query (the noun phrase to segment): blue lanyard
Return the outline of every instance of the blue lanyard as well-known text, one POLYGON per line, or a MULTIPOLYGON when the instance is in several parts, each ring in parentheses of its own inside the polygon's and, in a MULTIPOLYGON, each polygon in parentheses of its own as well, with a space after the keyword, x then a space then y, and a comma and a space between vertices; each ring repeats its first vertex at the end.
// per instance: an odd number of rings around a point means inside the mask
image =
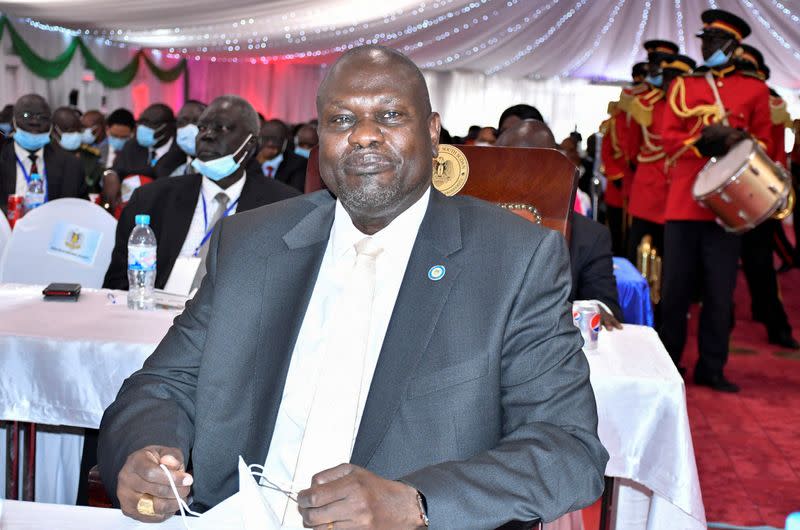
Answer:
MULTIPOLYGON (((201 195, 203 210, 204 226, 205 234, 200 243, 195 250, 193 256, 198 258, 200 250, 210 238, 213 233, 215 226, 208 228, 207 205, 204 195, 201 190, 201 195)), ((230 213, 237 205, 239 201, 239 197, 224 211, 222 218, 227 217, 230 213)))
MULTIPOLYGON (((30 185, 31 177, 19 157, 15 154, 16 161, 18 166, 22 172, 27 185, 30 185)), ((45 194, 44 201, 47 202, 48 200, 48 187, 46 175, 46 169, 41 172, 42 180, 45 194)))

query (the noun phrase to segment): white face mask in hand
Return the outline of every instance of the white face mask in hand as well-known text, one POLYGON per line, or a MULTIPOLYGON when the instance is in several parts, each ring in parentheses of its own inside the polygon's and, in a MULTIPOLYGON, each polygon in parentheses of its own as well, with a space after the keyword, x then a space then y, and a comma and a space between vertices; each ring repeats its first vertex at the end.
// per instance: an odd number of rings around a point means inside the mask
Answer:
MULTIPOLYGON (((248 467, 240 455, 238 464, 239 478, 239 492, 228 498, 204 514, 198 514, 189 510, 188 506, 180 498, 171 476, 164 466, 162 466, 168 477, 173 494, 179 501, 182 523, 187 530, 277 530, 281 528, 280 521, 263 496, 261 490, 253 475, 264 476, 260 471, 251 471, 251 467, 261 469, 261 466, 255 465, 248 467), (187 518, 186 513, 197 516, 187 518)), ((292 500, 297 499, 291 493, 285 492, 292 500)), ((281 489, 273 486, 265 486, 274 489, 281 489)))

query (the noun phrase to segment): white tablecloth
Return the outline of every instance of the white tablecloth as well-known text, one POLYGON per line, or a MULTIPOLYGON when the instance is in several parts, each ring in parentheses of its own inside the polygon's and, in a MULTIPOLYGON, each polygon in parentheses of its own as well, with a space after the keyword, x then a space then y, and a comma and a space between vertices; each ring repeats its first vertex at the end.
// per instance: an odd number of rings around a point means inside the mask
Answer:
MULTIPOLYGON (((124 379, 140 367, 164 334, 176 313, 171 311, 135 312, 127 310, 124 293, 116 293, 116 305, 107 300, 107 291, 85 290, 78 303, 41 301, 41 288, 0 285, 0 419, 96 428, 107 405, 111 403, 124 379)), ((705 519, 688 420, 683 383, 653 329, 626 324, 624 331, 601 332, 598 351, 586 353, 592 370, 591 378, 598 404, 599 436, 611 455, 606 474, 628 480, 620 482, 617 529, 705 528, 705 519), (638 524, 625 525, 627 515, 638 524)), ((45 446, 56 444, 69 455, 58 462, 37 460, 37 501, 73 502, 78 480, 79 443, 52 440, 39 447, 49 454, 58 453, 58 448, 48 451, 45 446), (55 498, 38 495, 54 482, 67 485, 68 491, 55 498)), ((4 459, 0 458, 0 472, 4 472, 4 459)))
MULTIPOLYGON (((41 286, 2 284, 0 288, 0 419, 43 423, 37 435, 37 460, 36 499, 47 502, 74 503, 77 495, 79 467, 83 441, 82 430, 73 427, 98 427, 104 409, 115 397, 124 379, 139 367, 166 332, 177 312, 164 310, 145 312, 127 310, 126 293, 84 288, 77 302, 42 300, 41 286), (48 426, 72 426, 63 430, 48 426)), ((0 498, 5 495, 5 430, 0 429, 0 498)))
POLYGON ((179 517, 174 517, 160 524, 140 523, 123 515, 120 510, 112 509, 70 506, 37 502, 35 503, 16 501, 0 500, 0 527, 4 530, 38 530, 47 529, 70 530, 85 530, 89 527, 93 530, 127 530, 131 529, 152 530, 185 530, 179 517))
POLYGON ((598 430, 600 438, 611 456, 605 475, 624 479, 618 485, 617 521, 616 530, 639 529, 700 529, 706 527, 704 511, 687 412, 684 383, 654 330, 643 326, 626 325, 622 331, 601 332, 598 351, 587 352, 598 409, 598 430))

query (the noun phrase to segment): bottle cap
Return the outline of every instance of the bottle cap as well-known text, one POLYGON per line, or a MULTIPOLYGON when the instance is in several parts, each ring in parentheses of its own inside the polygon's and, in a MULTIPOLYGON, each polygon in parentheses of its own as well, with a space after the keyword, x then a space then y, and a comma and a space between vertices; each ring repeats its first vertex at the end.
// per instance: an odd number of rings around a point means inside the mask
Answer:
POLYGON ((39 180, 41 179, 41 175, 37 173, 34 173, 30 175, 30 179, 33 180, 39 180))
POLYGON ((786 521, 785 530, 800 530, 800 512, 794 512, 787 517, 786 521))
POLYGON ((138 225, 149 225, 150 223, 150 215, 144 214, 139 214, 135 216, 135 223, 138 225))

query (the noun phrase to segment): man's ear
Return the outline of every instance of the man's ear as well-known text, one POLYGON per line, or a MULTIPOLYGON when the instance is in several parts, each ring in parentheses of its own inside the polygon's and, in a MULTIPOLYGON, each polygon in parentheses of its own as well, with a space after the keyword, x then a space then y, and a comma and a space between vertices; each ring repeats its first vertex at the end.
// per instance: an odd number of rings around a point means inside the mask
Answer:
POLYGON ((441 119, 439 114, 435 112, 432 112, 428 120, 428 126, 432 148, 432 157, 434 158, 438 157, 438 151, 441 128, 441 119))

